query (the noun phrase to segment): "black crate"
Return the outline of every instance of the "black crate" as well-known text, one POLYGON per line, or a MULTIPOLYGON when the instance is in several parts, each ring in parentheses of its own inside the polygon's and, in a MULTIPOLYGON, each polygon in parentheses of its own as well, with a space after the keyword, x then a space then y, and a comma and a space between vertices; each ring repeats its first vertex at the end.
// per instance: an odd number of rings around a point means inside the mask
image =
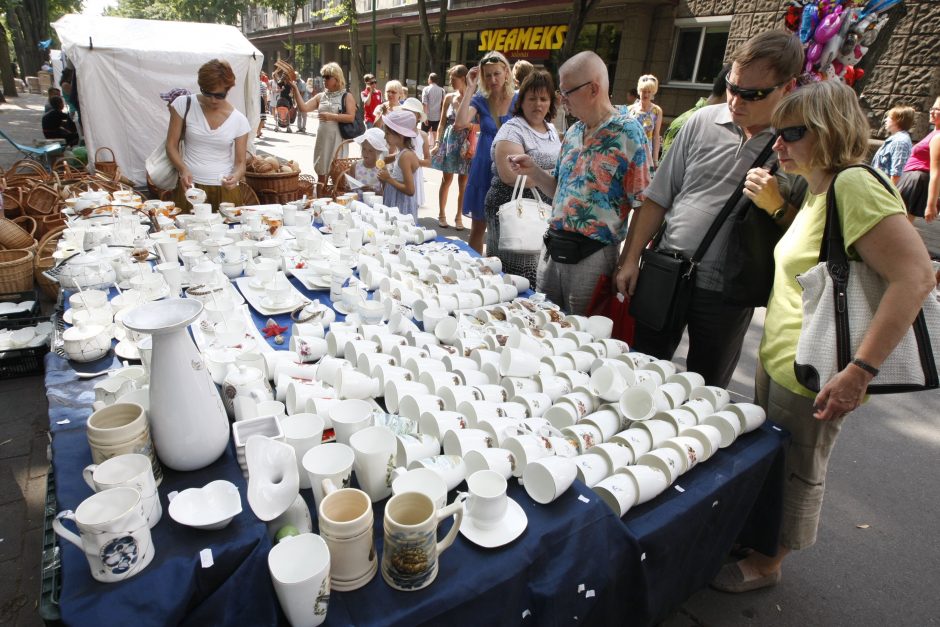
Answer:
POLYGON ((30 291, 7 293, 0 293, 0 303, 18 303, 33 300, 33 305, 28 311, 6 314, 0 314, 0 329, 16 329, 37 324, 40 316, 40 295, 35 289, 30 291))
POLYGON ((0 351, 0 379, 9 379, 28 376, 40 375, 44 373, 44 356, 49 350, 49 346, 45 344, 41 346, 12 349, 0 351))
POLYGON ((50 466, 47 477, 47 488, 44 512, 43 541, 41 567, 41 585, 38 612, 47 626, 62 625, 59 606, 59 600, 61 588, 61 573, 60 550, 56 542, 56 535, 51 524, 57 513, 57 502, 55 496, 55 483, 53 471, 50 466))

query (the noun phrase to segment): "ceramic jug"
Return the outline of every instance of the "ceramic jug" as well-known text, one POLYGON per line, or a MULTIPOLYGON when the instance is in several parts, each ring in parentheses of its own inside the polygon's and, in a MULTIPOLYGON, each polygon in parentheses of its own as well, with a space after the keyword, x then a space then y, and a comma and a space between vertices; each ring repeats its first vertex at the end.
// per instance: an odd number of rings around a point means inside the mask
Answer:
POLYGON ((203 308, 202 303, 194 299, 174 298, 142 304, 132 309, 124 317, 124 325, 132 330, 152 335, 152 352, 150 360, 150 404, 149 415, 153 440, 160 460, 173 470, 188 471, 205 467, 215 461, 225 450, 229 436, 229 424, 226 411, 214 382, 201 356, 187 331, 187 326, 197 319, 203 308))

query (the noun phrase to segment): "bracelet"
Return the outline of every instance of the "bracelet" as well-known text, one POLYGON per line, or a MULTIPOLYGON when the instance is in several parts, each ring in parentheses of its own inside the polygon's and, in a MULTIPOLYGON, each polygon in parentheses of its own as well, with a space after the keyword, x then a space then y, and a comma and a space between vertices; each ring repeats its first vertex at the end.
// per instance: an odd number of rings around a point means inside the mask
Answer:
POLYGON ((877 377, 880 371, 879 369, 864 361, 858 358, 853 358, 851 362, 854 365, 872 375, 872 377, 877 377))

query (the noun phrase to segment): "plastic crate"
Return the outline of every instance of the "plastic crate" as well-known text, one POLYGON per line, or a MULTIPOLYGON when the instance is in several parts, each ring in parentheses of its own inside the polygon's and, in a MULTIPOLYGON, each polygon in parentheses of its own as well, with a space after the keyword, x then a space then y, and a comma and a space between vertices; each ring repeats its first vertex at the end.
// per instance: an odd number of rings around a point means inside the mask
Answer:
POLYGON ((44 374, 44 356, 49 350, 49 346, 44 344, 43 346, 12 349, 0 351, 0 379, 9 379, 29 376, 40 375, 44 374))
POLYGON ((33 301, 33 305, 29 310, 15 313, 4 314, 0 314, 0 329, 16 329, 28 326, 33 326, 39 321, 40 311, 39 293, 35 290, 30 291, 7 293, 0 294, 0 303, 18 303, 28 301, 33 301))
POLYGON ((59 548, 56 542, 56 535, 51 524, 57 513, 57 502, 55 496, 55 483, 53 471, 50 466, 47 476, 47 488, 44 513, 43 538, 43 543, 41 565, 41 584, 38 610, 41 618, 49 626, 55 626, 62 625, 59 607, 59 601, 61 586, 61 566, 59 548))

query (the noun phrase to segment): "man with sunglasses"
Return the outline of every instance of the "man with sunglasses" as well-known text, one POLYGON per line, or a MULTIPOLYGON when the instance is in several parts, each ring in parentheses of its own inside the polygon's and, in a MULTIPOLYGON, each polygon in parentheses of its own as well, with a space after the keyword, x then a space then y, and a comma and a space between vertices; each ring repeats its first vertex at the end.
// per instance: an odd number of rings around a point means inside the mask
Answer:
POLYGON ((363 103, 364 119, 367 128, 372 128, 376 121, 375 110, 383 101, 382 91, 377 88, 377 81, 374 75, 370 74, 366 74, 363 78, 365 85, 365 89, 361 91, 361 99, 363 103))
MULTIPOLYGON (((769 120, 776 105, 795 85, 795 78, 803 67, 803 50, 798 38, 783 30, 764 32, 749 39, 735 53, 726 80, 726 103, 704 107, 692 115, 677 135, 632 222, 616 276, 617 290, 633 297, 638 277, 640 255, 665 221, 666 225, 656 248, 691 258, 714 220, 741 181, 745 178, 744 196, 738 204, 736 212, 749 200, 772 216, 783 229, 791 221, 802 200, 806 182, 800 178, 772 172, 773 154, 762 167, 750 168, 775 135, 769 120)), ((633 347, 638 351, 671 360, 687 326, 689 335, 688 369, 703 374, 707 384, 726 387, 731 380, 754 309, 730 304, 723 300, 723 264, 733 213, 717 234, 696 269, 694 290, 683 320, 674 327, 657 331, 638 322, 633 347)))

